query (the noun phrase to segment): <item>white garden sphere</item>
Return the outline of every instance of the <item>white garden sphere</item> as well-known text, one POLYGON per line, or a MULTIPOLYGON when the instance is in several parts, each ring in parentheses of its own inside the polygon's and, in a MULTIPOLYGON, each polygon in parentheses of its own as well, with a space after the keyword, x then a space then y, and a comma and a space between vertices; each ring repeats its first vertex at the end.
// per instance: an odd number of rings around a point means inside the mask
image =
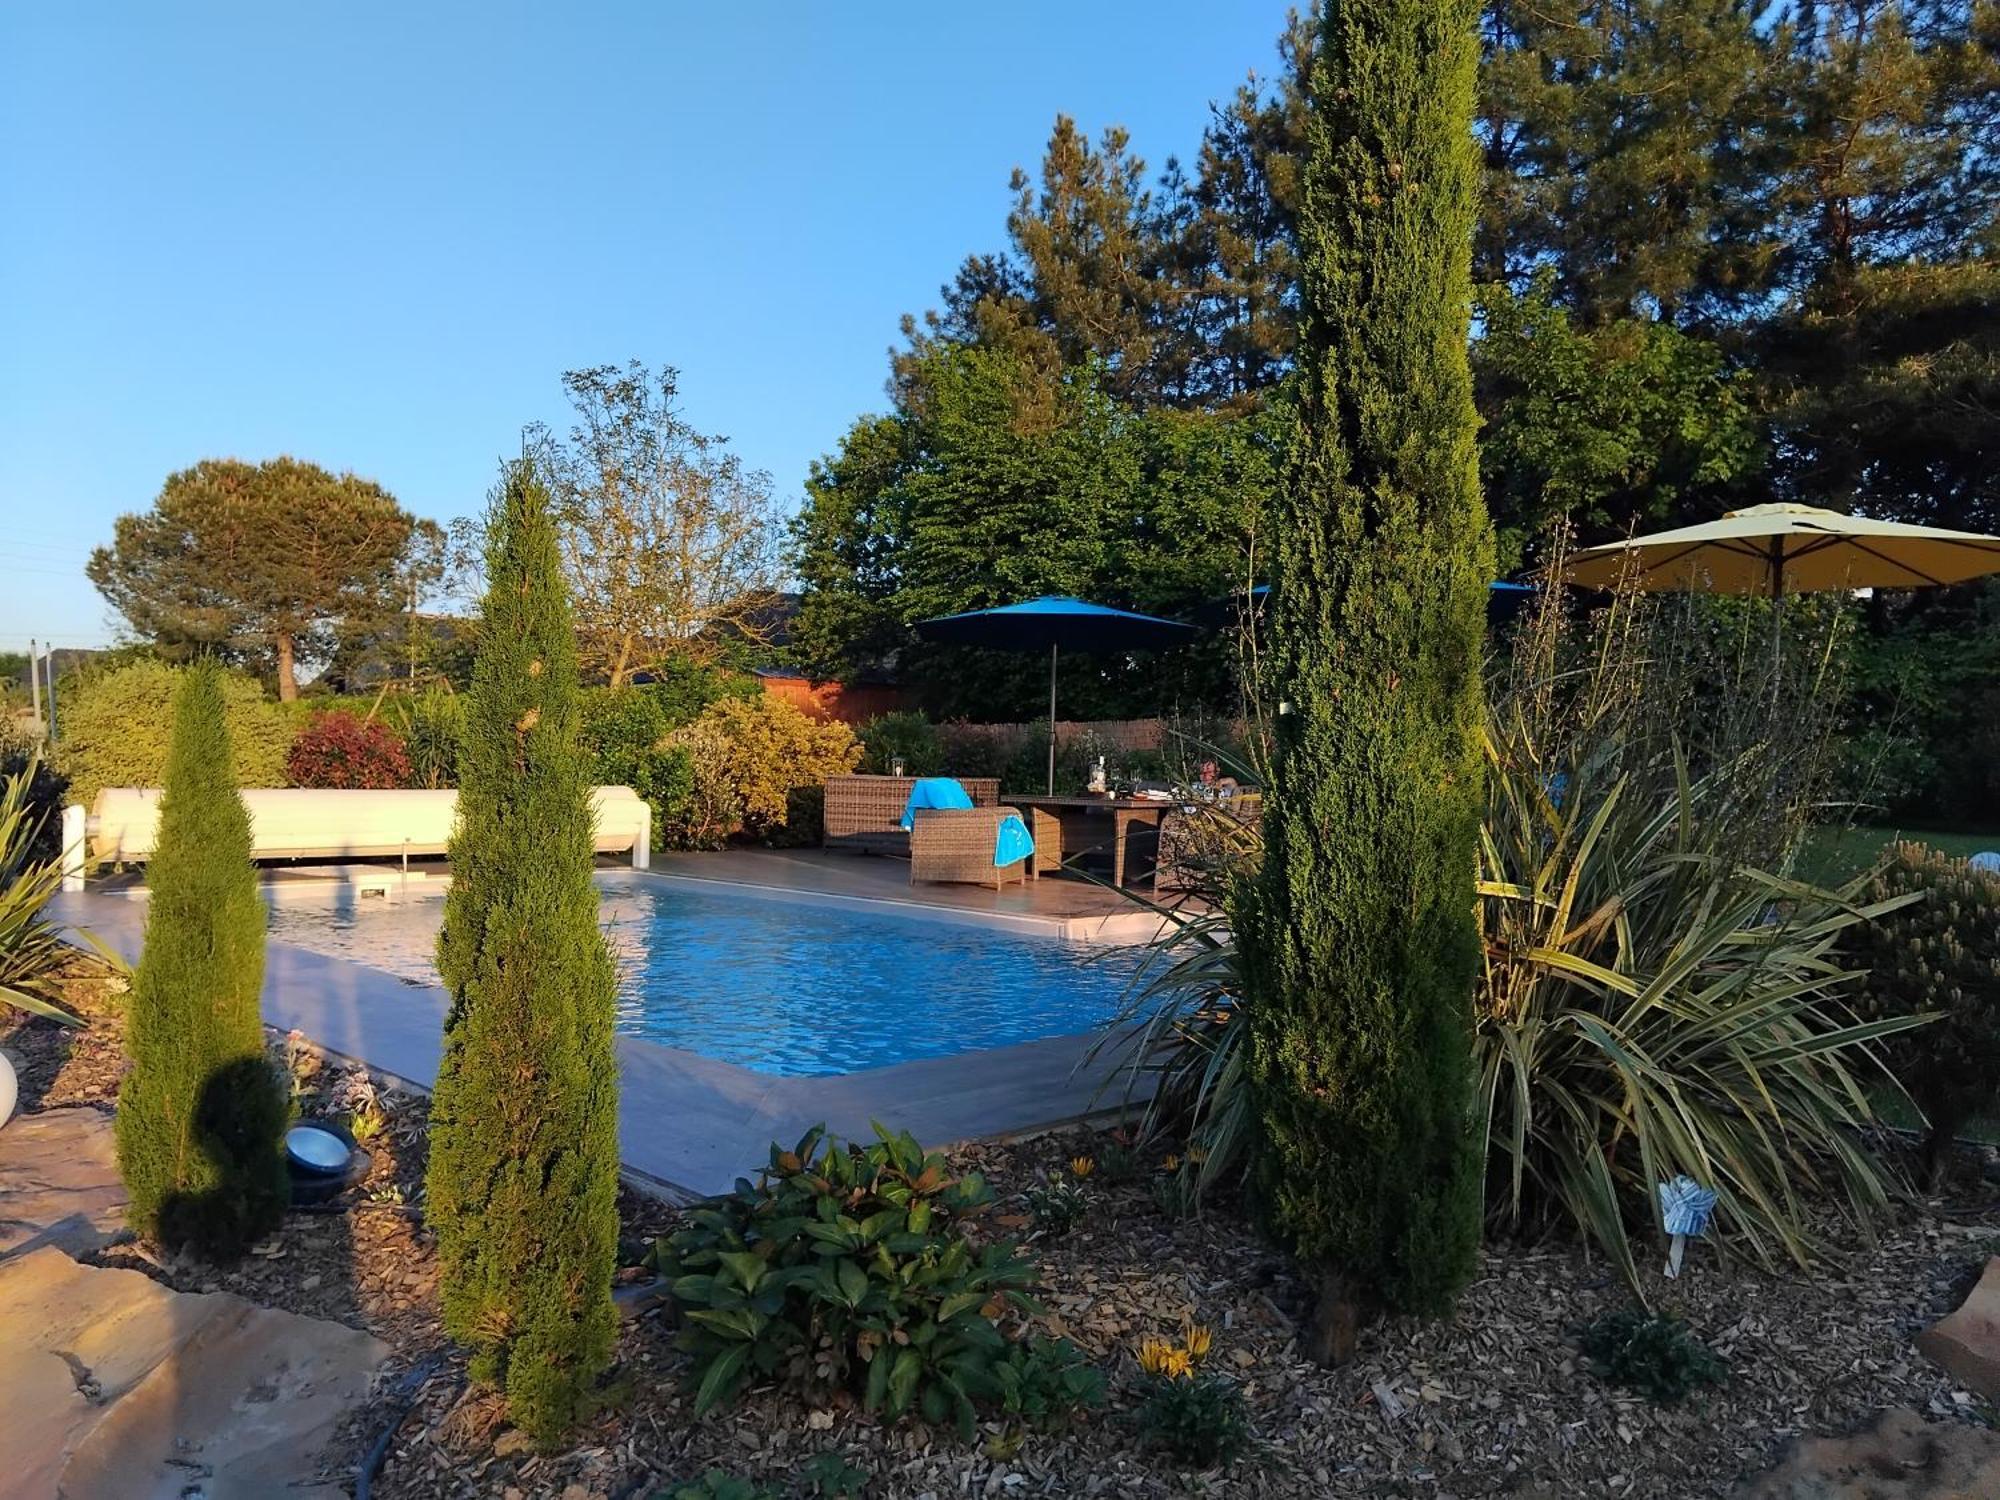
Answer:
POLYGON ((17 1103, 18 1093, 17 1077, 12 1060, 4 1052, 0 1052, 0 1126, 4 1126, 11 1117, 17 1103))

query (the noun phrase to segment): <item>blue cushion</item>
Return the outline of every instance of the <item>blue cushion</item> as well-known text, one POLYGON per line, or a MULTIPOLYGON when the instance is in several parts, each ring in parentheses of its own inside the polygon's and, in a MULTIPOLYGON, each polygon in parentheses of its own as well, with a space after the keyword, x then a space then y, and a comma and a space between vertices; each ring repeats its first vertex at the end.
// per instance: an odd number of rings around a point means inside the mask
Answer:
POLYGON ((900 825, 905 832, 913 828, 915 812, 920 809, 971 809, 975 804, 963 786, 955 779, 944 777, 929 777, 916 780, 907 799, 900 825))

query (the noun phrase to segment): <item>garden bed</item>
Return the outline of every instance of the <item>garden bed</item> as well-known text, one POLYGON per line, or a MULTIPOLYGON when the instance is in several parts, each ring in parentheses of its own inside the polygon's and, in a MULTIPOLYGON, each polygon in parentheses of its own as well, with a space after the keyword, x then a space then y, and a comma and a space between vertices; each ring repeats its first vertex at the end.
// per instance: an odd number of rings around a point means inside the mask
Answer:
MULTIPOLYGON (((1198 1219, 1172 1218, 1154 1202, 1151 1162, 1120 1183, 1100 1169, 1085 1181, 1089 1213, 1067 1236, 1030 1240, 1042 1264, 1049 1326, 1086 1349, 1110 1380, 1112 1406, 1058 1435, 985 1428, 973 1444, 914 1423, 887 1428, 843 1401, 815 1404, 755 1388, 737 1405, 696 1421, 667 1311, 655 1306, 625 1321, 607 1410, 559 1457, 534 1456, 491 1397, 463 1389, 463 1367, 439 1328, 435 1263, 418 1214, 426 1101, 389 1094, 368 1180, 337 1213, 297 1213, 240 1265, 218 1269, 117 1246, 98 1257, 186 1290, 229 1290, 259 1303, 368 1328, 396 1351, 385 1389, 323 1460, 328 1477, 346 1479, 402 1401, 415 1397, 373 1492, 382 1497, 531 1496, 619 1500, 718 1468, 800 1495, 800 1466, 827 1452, 871 1476, 870 1497, 986 1495, 1478 1495, 1493 1494, 1726 1495, 1801 1432, 1845 1431, 1898 1404, 1946 1421, 1992 1421, 1992 1414, 1911 1348, 1911 1335, 1955 1305, 2000 1237, 1992 1183, 1968 1181, 1968 1199, 1942 1213, 1906 1210, 1870 1246, 1848 1232, 1840 1263, 1780 1278, 1719 1265, 1706 1247, 1694 1251, 1687 1276, 1650 1288, 1730 1362, 1728 1383, 1676 1407, 1657 1407, 1605 1385, 1578 1349, 1577 1329, 1627 1300, 1608 1266, 1570 1246, 1489 1248, 1452 1321, 1382 1323, 1366 1333, 1356 1362, 1329 1373, 1299 1359, 1293 1331, 1304 1310, 1302 1285, 1225 1203, 1198 1219), (1130 1416, 1141 1339, 1177 1336, 1189 1322, 1215 1331, 1207 1366, 1243 1384, 1257 1444, 1226 1476, 1185 1474, 1166 1453, 1140 1447, 1130 1416)), ((92 989, 77 996, 94 1025, 80 1034, 17 1018, 0 1024, 31 1108, 113 1101, 118 1070, 116 1000, 92 989)), ((954 1164, 986 1173, 1019 1233, 1034 1234, 1018 1196, 1080 1153, 1105 1157, 1100 1140, 1075 1135, 957 1150, 954 1164)), ((276 1037, 310 1108, 366 1103, 367 1083, 276 1037)), ((677 1217, 657 1201, 627 1194, 620 1206, 634 1249, 677 1217)), ((744 1142, 746 1167, 761 1158, 766 1142, 744 1142)))

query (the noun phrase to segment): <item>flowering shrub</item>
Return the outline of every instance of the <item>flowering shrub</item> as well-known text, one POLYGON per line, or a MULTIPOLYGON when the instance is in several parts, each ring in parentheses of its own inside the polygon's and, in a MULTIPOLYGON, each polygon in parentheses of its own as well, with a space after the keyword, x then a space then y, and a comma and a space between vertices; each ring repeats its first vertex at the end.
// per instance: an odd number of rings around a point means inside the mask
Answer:
POLYGON ((407 786, 413 777, 410 762, 401 738, 379 720, 364 721, 343 710, 317 715, 294 739, 287 760, 287 775, 294 786, 313 788, 386 790, 407 786))
POLYGON ((1200 1365, 1212 1348, 1212 1333, 1203 1326, 1190 1326, 1181 1341, 1146 1339, 1139 1352, 1142 1404, 1137 1415, 1143 1439, 1166 1447, 1182 1458, 1207 1467, 1228 1463, 1249 1441, 1249 1429, 1241 1387, 1221 1374, 1201 1372, 1200 1365))

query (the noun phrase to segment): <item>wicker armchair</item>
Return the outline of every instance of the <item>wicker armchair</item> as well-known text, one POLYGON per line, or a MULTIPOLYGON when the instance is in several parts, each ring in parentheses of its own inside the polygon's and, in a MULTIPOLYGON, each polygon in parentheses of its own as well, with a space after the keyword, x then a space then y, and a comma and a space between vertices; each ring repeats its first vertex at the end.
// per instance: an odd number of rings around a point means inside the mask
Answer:
POLYGON ((983 806, 970 809, 919 809, 910 838, 911 883, 925 882, 990 884, 997 891, 1010 881, 1025 881, 1035 876, 1035 859, 1031 854, 1004 867, 995 867, 994 856, 1001 821, 1008 816, 1021 816, 1016 809, 1002 806, 983 806))
MULTIPOLYGON (((825 784, 825 849, 911 857, 911 835, 901 827, 901 820, 916 778, 875 775, 843 775, 829 778, 825 784)), ((991 808, 999 804, 998 778, 957 778, 977 808, 991 808)))

